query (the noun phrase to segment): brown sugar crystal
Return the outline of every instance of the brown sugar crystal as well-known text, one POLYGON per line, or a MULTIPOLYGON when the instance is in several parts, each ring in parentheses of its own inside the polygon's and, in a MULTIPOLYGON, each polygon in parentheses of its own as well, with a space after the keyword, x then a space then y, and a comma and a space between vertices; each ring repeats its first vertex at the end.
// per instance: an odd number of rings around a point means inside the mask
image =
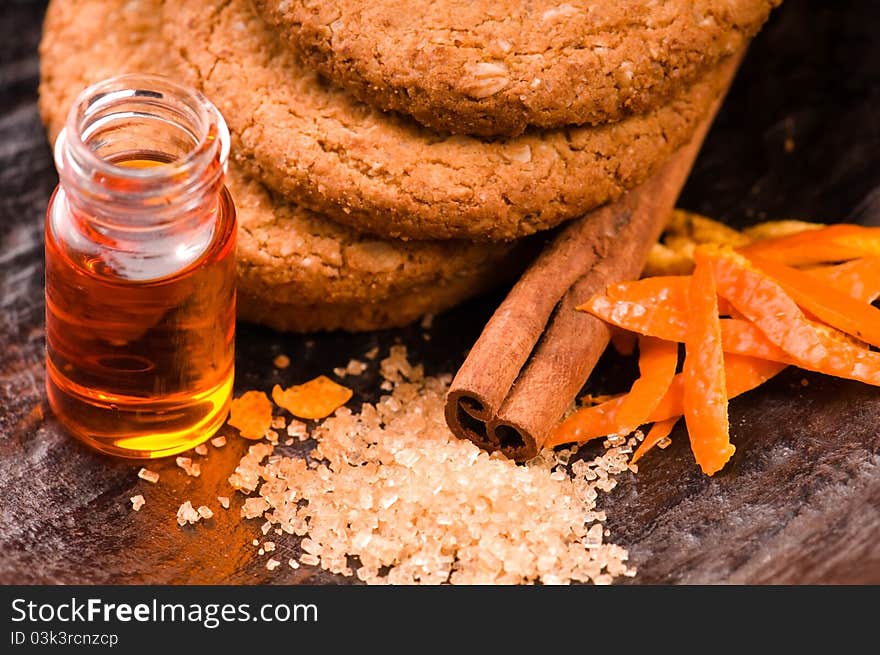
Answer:
POLYGON ((450 377, 428 377, 407 361, 405 348, 396 345, 379 366, 392 391, 375 404, 365 404, 357 415, 344 407, 318 425, 311 435, 318 442, 308 463, 302 458, 273 455, 273 445, 263 442, 252 445, 230 478, 231 485, 249 496, 241 508, 242 517, 264 519, 263 534, 271 527, 302 537, 298 561, 370 583, 429 584, 612 582, 616 577, 636 574, 626 563, 627 550, 606 541, 601 521, 606 516, 595 508, 599 492, 613 488, 615 475, 627 473, 629 445, 610 445, 594 461, 572 460, 572 451, 545 452, 524 465, 484 452, 470 442, 455 438, 446 426, 442 410, 450 377))

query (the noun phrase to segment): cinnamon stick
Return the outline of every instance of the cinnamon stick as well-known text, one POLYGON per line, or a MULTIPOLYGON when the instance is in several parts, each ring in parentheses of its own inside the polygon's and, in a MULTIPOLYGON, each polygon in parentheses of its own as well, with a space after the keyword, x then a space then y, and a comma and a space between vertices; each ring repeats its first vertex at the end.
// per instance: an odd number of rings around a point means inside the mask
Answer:
MULTIPOLYGON (((597 209, 564 228, 525 273, 490 319, 453 381, 445 404, 446 421, 455 435, 469 439, 485 450, 498 450, 519 462, 534 457, 540 450, 551 428, 556 424, 585 382, 611 337, 605 324, 588 314, 575 311, 576 306, 614 282, 638 277, 652 243, 656 242, 684 184, 722 99, 718 99, 688 145, 681 148, 652 178, 614 202, 597 209)), ((736 56, 728 64, 728 87, 741 57, 736 56)))

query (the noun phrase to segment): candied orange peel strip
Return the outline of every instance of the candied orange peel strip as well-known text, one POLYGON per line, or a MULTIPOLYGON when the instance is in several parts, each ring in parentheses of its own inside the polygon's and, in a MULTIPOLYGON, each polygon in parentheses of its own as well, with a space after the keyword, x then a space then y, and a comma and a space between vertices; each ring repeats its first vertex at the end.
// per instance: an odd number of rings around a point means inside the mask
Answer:
POLYGON ((695 265, 692 275, 666 275, 613 284, 577 308, 605 321, 616 330, 639 335, 641 376, 628 394, 576 411, 553 430, 545 445, 552 446, 630 432, 639 424, 655 423, 633 457, 633 464, 669 434, 678 419, 685 417, 694 457, 705 473, 712 475, 723 467, 735 450, 729 439, 728 400, 760 385, 789 365, 880 386, 880 353, 870 347, 880 347, 880 311, 871 305, 880 297, 880 229, 851 225, 816 226, 788 221, 768 224, 743 233, 752 243, 695 244, 692 252, 695 265), (668 380, 670 358, 677 343, 684 343, 686 354, 683 372, 668 380), (665 368, 660 366, 660 352, 667 358, 665 368), (753 240, 760 234, 770 235, 762 240, 753 240))
POLYGON ((828 283, 856 299, 866 303, 872 303, 880 297, 880 257, 866 257, 836 265, 824 266, 806 270, 807 274, 828 283))
POLYGON ((831 226, 816 230, 809 230, 785 236, 757 241, 742 247, 737 250, 748 257, 759 257, 792 266, 804 266, 845 261, 868 256, 880 256, 880 228, 845 224, 831 226))
POLYGON ((640 376, 633 385, 630 391, 625 397, 618 411, 617 420, 621 426, 620 433, 629 433, 648 421, 649 417, 664 397, 675 376, 678 359, 677 343, 648 336, 641 336, 638 341, 639 345, 639 360, 640 376))
POLYGON ((630 331, 616 328, 611 326, 610 335, 610 341, 615 350, 621 355, 626 356, 632 355, 635 351, 635 347, 637 342, 637 335, 630 331))
MULTIPOLYGON (((546 442, 547 448, 569 443, 583 443, 590 440, 620 433, 621 426, 617 420, 617 413, 626 396, 621 396, 597 405, 577 410, 553 429, 546 442)), ((724 358, 724 366, 728 397, 732 398, 738 396, 759 386, 786 368, 786 364, 749 357, 730 354, 724 358)), ((649 418, 649 422, 662 421, 683 415, 683 375, 677 374, 667 392, 649 418)))
POLYGON ((228 424, 238 429, 242 437, 255 440, 262 439, 267 433, 271 426, 272 418, 272 405, 265 393, 261 391, 248 391, 238 398, 233 399, 230 406, 230 416, 228 420, 228 424))
POLYGON ((283 389, 277 384, 272 388, 272 397, 275 403, 298 418, 311 419, 319 419, 327 417, 351 399, 353 394, 352 390, 337 383, 322 375, 303 384, 283 389))
POLYGON ((753 266, 773 278, 798 305, 828 325, 875 346, 880 346, 880 310, 845 293, 841 293, 839 288, 832 285, 817 277, 779 263, 757 257, 750 257, 749 260, 753 266))
POLYGON ((598 293, 576 309, 588 312, 615 326, 637 333, 669 340, 683 340, 678 337, 683 334, 687 326, 686 312, 689 276, 659 276, 631 282, 610 285, 604 293, 598 293))
POLYGON ((708 251, 698 248, 695 254, 695 269, 690 283, 689 296, 691 313, 685 341, 686 352, 683 370, 683 409, 692 451, 698 464, 706 475, 710 476, 721 470, 736 451, 729 438, 728 397, 716 291, 712 263, 708 251))
POLYGON ((838 331, 809 320, 795 302, 775 280, 755 267, 744 257, 730 251, 718 251, 710 255, 719 294, 726 298, 774 344, 787 353, 798 366, 836 376, 860 381, 880 387, 880 354, 853 343, 838 331))

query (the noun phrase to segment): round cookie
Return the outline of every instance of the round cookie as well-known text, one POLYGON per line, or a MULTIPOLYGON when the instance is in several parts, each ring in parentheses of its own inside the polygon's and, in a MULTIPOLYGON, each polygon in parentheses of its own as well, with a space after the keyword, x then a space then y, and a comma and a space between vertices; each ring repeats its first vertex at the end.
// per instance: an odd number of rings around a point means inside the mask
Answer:
POLYGON ((308 332, 322 330, 366 331, 380 328, 401 327, 417 320, 425 315, 438 313, 489 289, 510 277, 510 271, 519 269, 519 264, 514 263, 512 268, 497 266, 478 277, 465 275, 442 281, 435 285, 412 289, 400 295, 370 302, 338 303, 334 304, 320 303, 284 303, 244 293, 238 296, 238 314, 240 319, 265 325, 283 331, 308 332))
POLYGON ((244 168, 272 188, 342 222, 385 236, 419 239, 470 238, 484 240, 509 240, 557 225, 614 198, 647 178, 669 155, 688 140, 722 87, 726 71, 714 70, 666 104, 652 112, 607 125, 525 133, 521 137, 491 141, 462 136, 440 135, 401 116, 383 113, 320 80, 315 72, 301 65, 246 0, 185 0, 166 4, 165 23, 173 54, 180 57, 189 82, 202 88, 223 110, 237 141, 236 155, 244 168))
POLYGON ((758 30, 779 0, 671 0, 656 3, 639 0, 535 0, 526 3, 482 0, 254 0, 259 11, 308 64, 361 99, 382 108, 407 113, 426 126, 445 131, 486 136, 517 135, 532 125, 543 129, 615 121, 634 113, 642 113, 665 103, 681 86, 690 84, 725 57, 740 49, 758 30))
MULTIPOLYGON (((408 242, 381 240, 362 234, 275 196, 259 183, 249 179, 232 162, 227 182, 236 204, 239 228, 237 252, 241 317, 256 319, 265 313, 268 324, 287 329, 370 329, 403 324, 417 317, 413 312, 437 312, 484 289, 493 281, 517 271, 509 257, 517 249, 507 244, 484 245, 456 242, 408 242)), ((73 99, 87 84, 124 72, 174 74, 173 64, 166 60, 167 46, 160 40, 161 0, 142 0, 135 4, 121 0, 54 0, 47 11, 41 48, 40 110, 52 139, 61 128, 73 99)))
MULTIPOLYGON (((517 270, 515 266, 502 265, 510 254, 523 250, 514 244, 478 244, 456 241, 415 241, 381 240, 335 223, 297 205, 276 197, 261 184, 248 178, 232 165, 226 182, 235 200, 239 222, 237 255, 238 261, 238 287, 244 293, 274 303, 302 305, 312 303, 335 305, 342 303, 374 302, 417 292, 425 296, 426 304, 436 297, 438 304, 444 297, 440 290, 450 281, 464 281, 456 300, 462 300, 484 289, 483 279, 499 279, 496 270, 500 267, 510 272, 499 277, 507 277, 517 270), (475 290, 468 293, 467 285, 475 290)), ((441 304, 453 304, 444 299, 441 304)))

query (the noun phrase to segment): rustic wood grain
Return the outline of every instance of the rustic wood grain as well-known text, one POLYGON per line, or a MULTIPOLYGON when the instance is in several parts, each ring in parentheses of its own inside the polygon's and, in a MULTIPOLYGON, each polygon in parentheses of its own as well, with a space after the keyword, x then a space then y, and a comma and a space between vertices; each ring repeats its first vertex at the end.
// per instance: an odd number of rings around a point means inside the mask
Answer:
MULTIPOLYGON (((42 216, 56 178, 35 105, 38 65, 36 53, 43 2, 5 2, 0 20, 0 583, 349 583, 309 567, 268 573, 249 542, 260 533, 258 523, 240 523, 235 507, 196 527, 177 528, 175 510, 187 498, 197 505, 229 492, 224 480, 248 444, 230 434, 227 448, 212 451, 197 481, 167 462, 150 465, 163 476, 157 486, 136 479, 138 465, 99 456, 63 435, 47 411, 43 389, 42 216), (142 492, 148 503, 138 514, 131 511, 128 497, 142 492)), ((681 429, 673 433, 673 447, 645 458, 639 476, 626 476, 605 502, 613 540, 629 548, 641 583, 880 583, 880 396, 876 389, 791 370, 772 383, 733 402, 730 414, 737 453, 728 470, 709 480, 696 469, 681 429)), ((827 3, 818 1, 786 3, 758 39, 709 138, 680 204, 741 225, 771 216, 877 224, 880 213, 880 40, 880 13, 869 2, 827 3)), ((453 371, 499 298, 480 300, 438 318, 427 342, 418 328, 365 335, 290 336, 243 324, 238 335, 238 389, 306 380, 372 348, 402 340, 429 371, 453 371), (270 361, 280 351, 292 356, 293 366, 274 372, 270 361)), ((608 391, 625 384, 634 363, 608 354, 589 387, 608 391)), ((358 382, 355 402, 374 398, 378 383, 373 369, 358 382)), ((296 552, 294 539, 277 537, 282 562, 296 552)))

